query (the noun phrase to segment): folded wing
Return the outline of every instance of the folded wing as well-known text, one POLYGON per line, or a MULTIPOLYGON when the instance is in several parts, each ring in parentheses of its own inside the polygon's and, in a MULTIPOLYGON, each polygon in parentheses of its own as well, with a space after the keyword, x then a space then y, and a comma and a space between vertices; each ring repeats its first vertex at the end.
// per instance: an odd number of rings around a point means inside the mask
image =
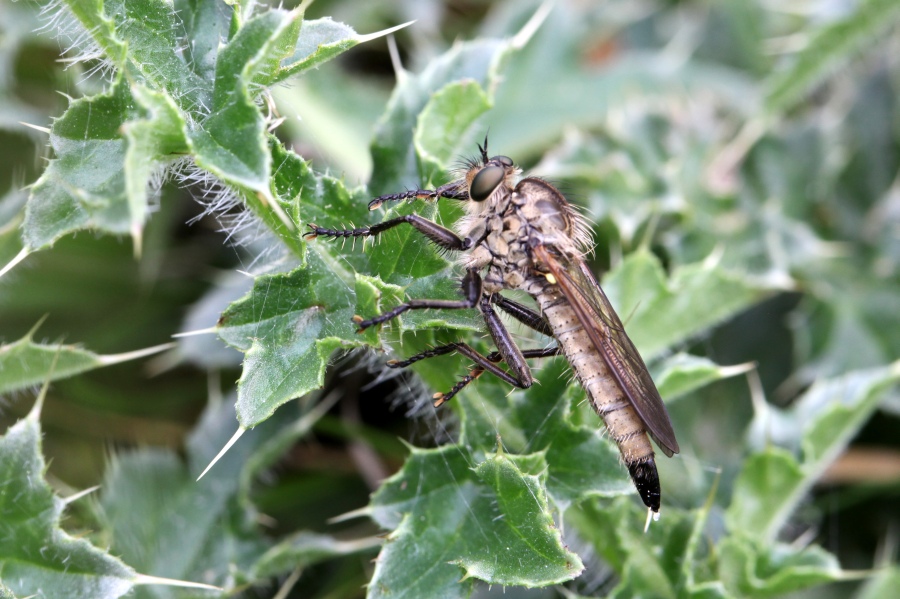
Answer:
POLYGON ((571 305, 581 324, 646 427, 651 437, 663 452, 669 457, 680 451, 669 416, 656 387, 643 360, 625 331, 622 323, 605 294, 584 262, 580 260, 571 263, 556 257, 545 246, 537 246, 533 248, 536 259, 548 268, 571 305))

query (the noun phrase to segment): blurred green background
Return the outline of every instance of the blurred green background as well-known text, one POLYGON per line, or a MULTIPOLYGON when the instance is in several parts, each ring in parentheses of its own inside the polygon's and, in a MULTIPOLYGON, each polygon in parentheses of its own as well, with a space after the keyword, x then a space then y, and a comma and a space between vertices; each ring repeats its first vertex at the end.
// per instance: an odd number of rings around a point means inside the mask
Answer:
MULTIPOLYGON (((601 271, 646 240, 667 266, 710 259, 782 291, 685 348, 724 364, 757 362, 761 396, 784 407, 815 380, 892 362, 900 355, 900 87, 899 12, 879 2, 558 1, 546 22, 506 69, 488 117, 492 152, 512 156, 527 169, 555 181, 599 226, 596 266, 601 271)), ((164 343, 175 333, 213 326, 224 297, 238 297, 246 286, 232 271, 246 267, 263 248, 227 243, 220 224, 191 199, 198 191, 167 184, 146 229, 141 260, 135 260, 130 239, 80 233, 34 255, 0 280, 0 340, 10 342, 23 336, 46 315, 34 339, 78 343, 98 353, 113 354, 164 343)), ((62 489, 82 489, 100 482, 110 454, 125 448, 160 445, 179 449, 211 394, 229 393, 239 375, 241 355, 212 340, 159 357, 101 369, 53 384, 42 418, 50 479, 62 489)), ((329 375, 329 388, 341 388, 349 398, 318 424, 314 436, 299 443, 257 494, 259 509, 277 520, 279 532, 303 528, 334 531, 325 520, 366 504, 373 472, 389 473, 402 463, 398 437, 428 444, 428 428, 390 407, 391 382, 369 386, 373 376, 344 362, 329 375), (363 469, 352 442, 362 425, 381 467, 363 469)), ((66 41, 45 30, 35 2, 0 4, 0 264, 15 256, 14 232, 28 189, 46 165, 46 136, 19 122, 45 127, 66 108, 65 94, 77 98, 101 84, 88 66, 59 60, 66 41)), ((273 93, 284 121, 277 134, 318 170, 341 175, 349 186, 364 185, 373 173, 368 144, 396 80, 389 44, 382 39, 359 47, 273 93)), ((872 568, 876 559, 895 560, 900 494, 899 396, 894 392, 822 482, 796 522, 797 535, 808 534, 852 569, 872 568)), ((348 1, 317 0, 306 17, 330 16, 366 33, 415 19, 416 24, 397 33, 395 59, 415 73, 459 39, 513 35, 537 7, 532 2, 348 1)), ((739 463, 752 407, 747 379, 740 377, 705 388, 692 402, 680 402, 672 411, 683 444, 698 444, 696 469, 739 463), (723 406, 722 395, 744 399, 723 406)), ((362 558, 344 558, 319 567, 308 580, 304 596, 357 597, 370 565, 362 558)), ((3 429, 28 412, 33 396, 20 392, 2 400, 0 411, 3 429)), ((845 583, 807 596, 848 596, 853 586, 845 583)), ((523 596, 555 596, 556 591, 533 591, 523 596)))

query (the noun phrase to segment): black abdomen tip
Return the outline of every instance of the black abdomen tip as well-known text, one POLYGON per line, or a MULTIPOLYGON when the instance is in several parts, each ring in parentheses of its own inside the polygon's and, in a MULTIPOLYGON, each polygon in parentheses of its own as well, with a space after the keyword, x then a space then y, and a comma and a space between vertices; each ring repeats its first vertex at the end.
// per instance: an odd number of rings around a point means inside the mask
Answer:
POLYGON ((646 460, 628 465, 629 472, 644 504, 654 512, 658 512, 660 507, 660 483, 658 474, 654 459, 651 457, 646 460))

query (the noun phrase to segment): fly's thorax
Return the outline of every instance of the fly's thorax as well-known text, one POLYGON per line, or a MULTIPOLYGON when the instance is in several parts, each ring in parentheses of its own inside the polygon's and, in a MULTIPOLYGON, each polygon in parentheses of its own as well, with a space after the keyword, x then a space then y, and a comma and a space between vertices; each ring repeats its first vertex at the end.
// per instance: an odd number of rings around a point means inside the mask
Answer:
POLYGON ((485 290, 490 293, 495 293, 503 289, 521 289, 533 270, 533 265, 529 243, 529 229, 513 206, 509 205, 503 213, 495 215, 487 221, 488 227, 486 234, 472 253, 474 260, 485 260, 484 265, 489 268, 484 280, 485 290))
POLYGON ((542 180, 528 178, 521 181, 510 194, 497 191, 484 202, 481 213, 472 213, 460 224, 464 229, 462 233, 477 242, 465 262, 466 266, 478 268, 488 267, 489 271, 484 279, 486 292, 492 293, 505 289, 521 289, 535 269, 531 249, 536 245, 552 246, 558 253, 574 258, 581 255, 577 240, 573 236, 577 229, 573 212, 557 190, 542 180))
POLYGON ((536 178, 526 178, 521 181, 512 193, 511 202, 517 207, 517 211, 529 229, 530 244, 552 247, 559 254, 570 259, 580 259, 591 242, 588 227, 581 217, 558 190, 546 181, 536 178))

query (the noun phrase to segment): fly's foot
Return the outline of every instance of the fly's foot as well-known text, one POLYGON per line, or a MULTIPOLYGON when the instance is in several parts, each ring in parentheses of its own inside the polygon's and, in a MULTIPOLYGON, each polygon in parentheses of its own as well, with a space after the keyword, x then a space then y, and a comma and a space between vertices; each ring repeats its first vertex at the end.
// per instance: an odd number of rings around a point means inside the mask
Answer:
POLYGON ((438 408, 456 395, 470 383, 479 378, 484 371, 482 368, 476 368, 471 371, 457 383, 446 393, 442 393, 438 392, 433 395, 433 407, 438 408))
POLYGON ((352 320, 357 326, 356 334, 360 334, 375 323, 367 321, 358 315, 353 315, 352 320))
POLYGON ((365 237, 370 235, 371 231, 370 227, 366 227, 347 229, 329 229, 321 227, 313 223, 308 224, 309 231, 304 236, 306 240, 311 240, 321 236, 329 239, 365 237))

